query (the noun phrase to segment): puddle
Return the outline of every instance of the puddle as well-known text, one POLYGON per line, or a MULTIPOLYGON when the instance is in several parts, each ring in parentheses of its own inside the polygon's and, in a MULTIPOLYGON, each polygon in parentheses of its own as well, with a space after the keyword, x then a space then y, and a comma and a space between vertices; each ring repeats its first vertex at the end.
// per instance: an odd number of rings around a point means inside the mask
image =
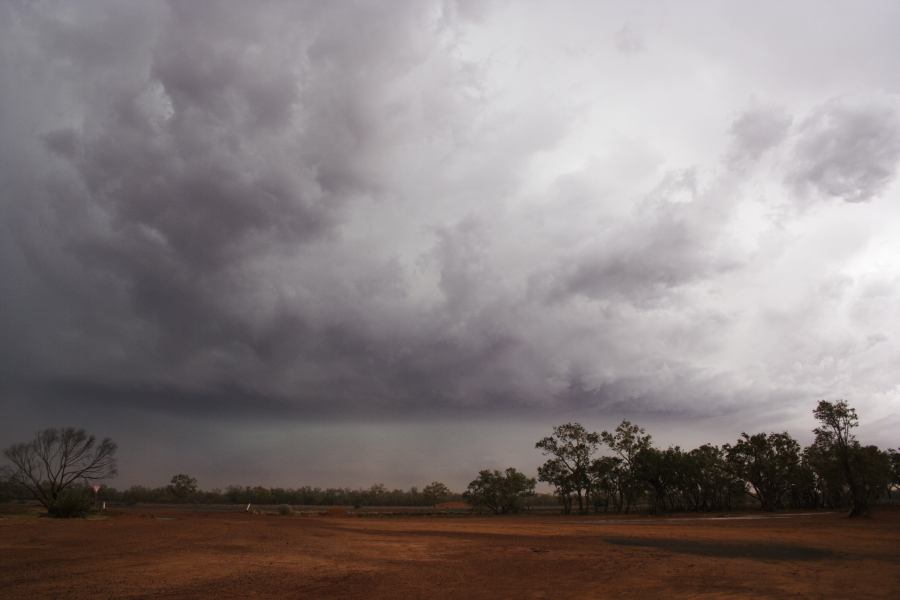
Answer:
POLYGON ((735 521, 777 519, 783 519, 799 517, 808 517, 834 514, 834 510, 825 512, 774 514, 725 515, 721 516, 687 517, 657 518, 635 519, 598 519, 571 521, 572 522, 583 524, 648 524, 671 523, 705 521, 735 521))
POLYGON ((732 558, 747 558, 769 560, 814 560, 827 558, 833 556, 830 551, 811 547, 783 544, 749 543, 725 543, 715 541, 653 538, 604 537, 605 542, 616 545, 659 549, 682 554, 689 554, 701 556, 732 558))

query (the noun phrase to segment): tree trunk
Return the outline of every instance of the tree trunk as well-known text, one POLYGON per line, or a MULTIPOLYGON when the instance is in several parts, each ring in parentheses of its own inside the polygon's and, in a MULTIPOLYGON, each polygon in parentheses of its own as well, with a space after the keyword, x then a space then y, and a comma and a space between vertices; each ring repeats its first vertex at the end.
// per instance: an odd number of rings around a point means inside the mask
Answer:
POLYGON ((846 444, 842 444, 840 448, 841 461, 850 490, 851 494, 851 507, 847 517, 853 518, 856 517, 868 516, 869 512, 868 504, 864 488, 857 483, 853 475, 853 471, 850 462, 850 449, 846 444))

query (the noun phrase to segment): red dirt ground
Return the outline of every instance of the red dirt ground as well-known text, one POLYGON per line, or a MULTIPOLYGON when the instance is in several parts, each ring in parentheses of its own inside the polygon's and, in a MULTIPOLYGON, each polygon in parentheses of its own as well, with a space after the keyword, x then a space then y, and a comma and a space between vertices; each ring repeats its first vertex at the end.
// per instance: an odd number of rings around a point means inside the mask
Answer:
POLYGON ((884 509, 869 519, 851 521, 838 514, 738 520, 571 517, 473 517, 329 518, 221 513, 126 514, 102 520, 60 520, 19 516, 0 517, 0 598, 14 598, 510 598, 900 598, 900 509, 884 509))

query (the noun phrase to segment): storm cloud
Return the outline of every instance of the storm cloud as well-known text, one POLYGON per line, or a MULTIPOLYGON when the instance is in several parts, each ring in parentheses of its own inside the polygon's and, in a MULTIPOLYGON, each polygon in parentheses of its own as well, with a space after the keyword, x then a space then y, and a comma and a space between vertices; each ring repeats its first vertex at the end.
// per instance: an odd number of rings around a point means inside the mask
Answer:
POLYGON ((479 419, 547 424, 573 417, 604 426, 623 418, 695 423, 698 440, 726 420, 738 430, 808 424, 817 398, 848 398, 872 424, 873 443, 900 422, 900 338, 900 186, 900 47, 891 26, 900 16, 894 3, 782 10, 775 5, 739 9, 713 5, 608 7, 578 1, 555 6, 497 2, 97 2, 0 3, 0 225, 0 407, 15 417, 0 428, 4 439, 62 420, 152 439, 142 418, 179 432, 196 423, 209 447, 239 424, 276 439, 288 428, 348 422, 437 427, 447 436, 479 419), (806 12, 822 13, 815 31, 807 25, 806 12))
POLYGON ((850 202, 866 202, 884 191, 894 179, 900 158, 900 116, 896 98, 890 98, 880 102, 876 101, 863 104, 836 99, 817 109, 800 124, 792 157, 788 180, 798 193, 812 192, 850 202))

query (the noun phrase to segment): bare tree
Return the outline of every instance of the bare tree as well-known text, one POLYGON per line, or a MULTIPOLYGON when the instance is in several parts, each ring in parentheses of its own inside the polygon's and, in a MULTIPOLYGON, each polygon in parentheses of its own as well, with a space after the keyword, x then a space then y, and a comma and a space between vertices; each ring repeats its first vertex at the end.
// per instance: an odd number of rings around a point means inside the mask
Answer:
POLYGON ((63 492, 73 484, 80 481, 87 482, 111 478, 117 474, 115 454, 118 446, 107 437, 98 444, 95 436, 87 434, 83 429, 68 428, 58 429, 50 428, 37 432, 32 441, 14 444, 4 450, 4 455, 12 464, 11 482, 27 490, 53 515, 63 492))

